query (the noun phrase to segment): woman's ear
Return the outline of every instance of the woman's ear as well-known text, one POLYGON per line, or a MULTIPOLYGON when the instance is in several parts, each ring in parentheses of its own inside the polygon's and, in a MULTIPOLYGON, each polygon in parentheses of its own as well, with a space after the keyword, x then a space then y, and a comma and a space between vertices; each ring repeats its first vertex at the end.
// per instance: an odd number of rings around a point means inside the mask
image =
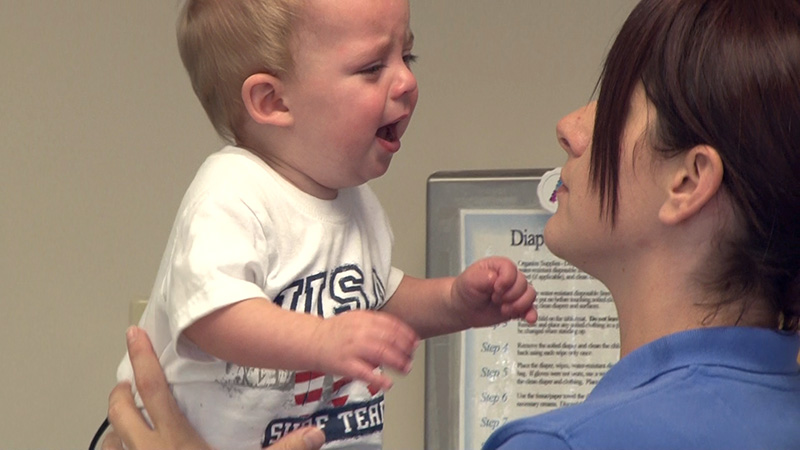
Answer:
POLYGON ((679 157, 678 164, 674 165, 675 169, 668 181, 668 190, 667 197, 659 212, 659 218, 663 223, 672 225, 677 224, 695 215, 718 193, 721 186, 724 170, 723 163, 715 148, 705 145, 698 145, 679 157))
POLYGON ((282 81, 277 77, 264 73, 258 73, 250 76, 243 82, 241 94, 246 109, 251 119, 258 124, 267 124, 282 127, 291 126, 293 119, 283 96, 284 87, 282 81))

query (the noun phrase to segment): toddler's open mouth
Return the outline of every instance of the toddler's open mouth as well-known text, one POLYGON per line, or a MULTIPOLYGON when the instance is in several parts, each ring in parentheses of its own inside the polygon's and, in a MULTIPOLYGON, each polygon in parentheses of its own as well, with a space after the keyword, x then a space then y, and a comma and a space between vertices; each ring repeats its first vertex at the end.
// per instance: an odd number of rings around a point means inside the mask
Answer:
POLYGON ((378 129, 376 135, 379 138, 389 142, 394 142, 398 140, 397 131, 397 122, 390 124, 386 125, 378 129))

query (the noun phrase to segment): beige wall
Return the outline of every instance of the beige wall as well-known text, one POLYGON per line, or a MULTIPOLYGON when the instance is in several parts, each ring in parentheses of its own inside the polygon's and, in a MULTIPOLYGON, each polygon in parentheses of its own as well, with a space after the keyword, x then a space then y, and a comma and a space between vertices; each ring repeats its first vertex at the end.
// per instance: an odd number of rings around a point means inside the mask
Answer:
MULTIPOLYGON (((129 301, 147 296, 180 198, 202 159, 220 145, 192 94, 176 53, 173 26, 176 0, 97 1, 77 0, 68 2, 6 1, 0 5, 0 236, 0 350, 0 448, 85 448, 105 412, 107 394, 113 385, 115 366, 123 353, 129 301)), ((396 264, 412 275, 424 275, 425 181, 436 170, 559 166, 564 157, 555 142, 553 129, 558 117, 589 100, 606 46, 635 1, 631 0, 412 0, 412 25, 416 35, 421 97, 413 123, 388 174, 372 183, 393 222, 396 236, 396 264)), ((390 449, 421 448, 423 440, 423 407, 424 354, 419 350, 414 370, 389 393, 385 446, 390 449)))

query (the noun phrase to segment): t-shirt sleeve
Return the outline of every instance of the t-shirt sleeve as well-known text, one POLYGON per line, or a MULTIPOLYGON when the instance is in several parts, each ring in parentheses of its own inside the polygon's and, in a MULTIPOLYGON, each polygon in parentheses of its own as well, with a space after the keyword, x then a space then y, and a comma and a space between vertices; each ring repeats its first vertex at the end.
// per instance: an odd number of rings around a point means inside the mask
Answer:
POLYGON ((395 267, 391 267, 386 285, 385 299, 383 304, 385 304, 388 299, 394 294, 398 287, 404 276, 404 272, 400 269, 395 267))
POLYGON ((167 310, 174 339, 177 343, 182 332, 195 321, 219 309, 250 298, 266 297, 262 288, 268 262, 262 217, 258 217, 243 198, 223 191, 201 196, 184 209, 176 221, 173 253, 170 259, 172 265, 169 276, 165 279, 167 296, 167 310))

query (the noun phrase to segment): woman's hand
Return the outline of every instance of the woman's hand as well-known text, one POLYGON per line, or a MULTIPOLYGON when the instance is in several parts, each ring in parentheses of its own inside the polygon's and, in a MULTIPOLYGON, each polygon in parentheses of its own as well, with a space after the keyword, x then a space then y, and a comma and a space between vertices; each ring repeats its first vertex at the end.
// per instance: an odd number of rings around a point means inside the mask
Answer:
MULTIPOLYGON (((137 327, 130 327, 126 334, 128 351, 133 369, 136 386, 146 409, 154 426, 151 428, 135 403, 130 384, 126 382, 119 383, 112 391, 109 397, 108 419, 114 429, 106 435, 102 445, 103 450, 165 449, 207 449, 211 448, 194 429, 180 410, 170 391, 162 368, 146 333, 137 327)), ((324 433, 318 428, 309 427, 296 430, 268 448, 275 450, 317 450, 324 444, 325 438, 324 433)))

